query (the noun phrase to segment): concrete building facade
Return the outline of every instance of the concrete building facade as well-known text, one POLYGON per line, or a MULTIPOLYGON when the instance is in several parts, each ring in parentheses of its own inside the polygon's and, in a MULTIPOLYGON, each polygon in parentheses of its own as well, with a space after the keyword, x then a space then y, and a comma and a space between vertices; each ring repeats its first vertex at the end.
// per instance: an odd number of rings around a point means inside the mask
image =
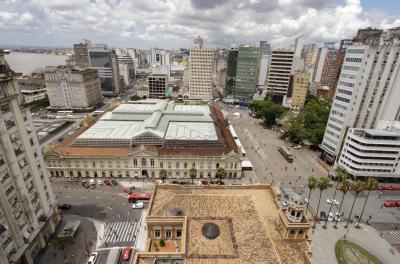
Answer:
POLYGON ((29 110, 21 107, 21 100, 15 78, 15 74, 9 67, 4 57, 4 51, 0 49, 0 260, 0 264, 17 263, 24 263, 33 264, 36 257, 53 235, 60 220, 56 201, 47 174, 38 140, 29 110))
POLYGON ((214 49, 201 46, 197 47, 193 47, 190 49, 189 66, 189 95, 191 99, 213 100, 213 81, 214 59, 214 49))
POLYGON ((296 111, 301 110, 304 106, 307 93, 308 90, 310 85, 310 79, 309 81, 310 76, 308 72, 298 72, 293 75, 292 80, 292 88, 293 86, 292 96, 291 109, 296 110, 296 111))
POLYGON ((83 69, 75 67, 57 66, 59 67, 48 67, 44 72, 45 82, 51 108, 54 109, 68 109, 92 111, 94 107, 102 102, 100 80, 97 71, 93 69, 83 69))
POLYGON ((224 94, 225 96, 229 95, 233 95, 236 81, 237 64, 238 54, 238 48, 234 47, 235 48, 231 48, 228 50, 227 61, 226 84, 225 92, 224 94))
POLYGON ((82 40, 79 43, 75 44, 74 45, 74 53, 75 65, 81 67, 85 68, 90 66, 89 55, 89 50, 91 46, 91 42, 88 40, 84 40, 86 39, 82 40))
POLYGON ((152 98, 158 98, 163 97, 167 94, 166 93, 168 86, 168 75, 157 74, 153 74, 148 76, 148 80, 149 96, 152 98))
POLYGON ((340 151, 341 144, 346 132, 347 127, 362 128, 368 128, 373 129, 379 120, 399 120, 400 99, 400 75, 399 60, 400 48, 396 43, 394 36, 386 36, 392 38, 391 44, 379 45, 371 44, 354 44, 348 47, 344 60, 337 88, 328 122, 321 147, 324 151, 326 159, 330 162, 334 162, 340 151))

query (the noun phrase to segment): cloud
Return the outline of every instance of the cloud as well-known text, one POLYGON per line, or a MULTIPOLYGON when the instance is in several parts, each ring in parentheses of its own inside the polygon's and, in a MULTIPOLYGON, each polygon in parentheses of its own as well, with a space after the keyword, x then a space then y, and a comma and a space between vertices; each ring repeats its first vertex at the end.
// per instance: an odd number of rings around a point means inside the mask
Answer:
POLYGON ((267 40, 275 47, 284 47, 293 43, 295 36, 304 35, 306 42, 322 43, 326 41, 338 41, 343 38, 353 37, 359 28, 369 26, 386 28, 400 25, 398 17, 375 11, 371 14, 364 10, 360 0, 197 0, 156 0, 150 1, 133 0, 1 0, 0 11, 0 26, 1 42, 7 44, 25 44, 28 39, 32 45, 55 45, 70 46, 82 38, 87 38, 95 42, 102 42, 114 46, 126 46, 144 48, 155 46, 168 48, 191 47, 194 38, 201 34, 207 45, 228 47, 232 44, 248 43, 254 44, 261 40, 267 40))

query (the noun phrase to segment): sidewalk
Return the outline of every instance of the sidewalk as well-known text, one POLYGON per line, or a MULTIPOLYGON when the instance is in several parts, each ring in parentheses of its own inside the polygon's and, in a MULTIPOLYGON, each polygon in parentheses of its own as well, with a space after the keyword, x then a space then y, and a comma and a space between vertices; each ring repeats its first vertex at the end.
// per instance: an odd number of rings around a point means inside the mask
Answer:
POLYGON ((141 218, 139 224, 138 235, 136 235, 136 239, 135 243, 134 248, 139 251, 142 252, 145 250, 147 238, 147 229, 146 224, 147 210, 142 210, 142 213, 141 218))
POLYGON ((105 228, 105 223, 101 221, 92 218, 89 220, 91 220, 95 227, 97 232, 97 241, 95 249, 98 250, 98 249, 102 243, 104 238, 105 228))
POLYGON ((322 229, 322 225, 318 224, 313 235, 311 229, 308 234, 311 236, 312 240, 311 248, 314 255, 315 263, 333 264, 337 264, 335 252, 335 246, 337 241, 344 238, 359 245, 373 254, 383 263, 388 264, 394 264, 399 263, 400 255, 397 251, 393 249, 389 243, 380 236, 379 232, 370 226, 362 224, 360 229, 356 229, 352 223, 348 229, 344 229, 345 223, 341 223, 338 225, 338 229, 334 229, 331 222, 326 229, 322 229))

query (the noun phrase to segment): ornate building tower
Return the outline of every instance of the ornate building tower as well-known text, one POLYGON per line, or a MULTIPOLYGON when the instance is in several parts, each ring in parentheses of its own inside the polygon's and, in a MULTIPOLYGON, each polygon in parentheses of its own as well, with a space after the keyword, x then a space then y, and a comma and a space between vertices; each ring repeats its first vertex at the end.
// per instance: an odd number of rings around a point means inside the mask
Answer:
POLYGON ((295 194, 290 197, 288 201, 288 208, 282 208, 279 215, 279 220, 278 224, 282 235, 285 239, 296 240, 307 240, 307 232, 310 227, 310 223, 308 221, 304 216, 305 211, 306 207, 306 202, 304 198, 299 195, 295 194))

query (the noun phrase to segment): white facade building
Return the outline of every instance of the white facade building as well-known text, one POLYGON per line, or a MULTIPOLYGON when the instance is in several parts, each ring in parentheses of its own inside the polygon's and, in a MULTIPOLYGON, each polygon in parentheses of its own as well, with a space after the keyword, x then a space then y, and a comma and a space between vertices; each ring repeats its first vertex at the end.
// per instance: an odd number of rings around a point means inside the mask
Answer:
POLYGON ((9 67, 4 57, 4 51, 0 50, 0 260, 0 264, 17 263, 33 264, 36 256, 55 232, 56 227, 60 220, 56 202, 48 177, 38 140, 29 110, 20 107, 22 102, 18 89, 14 73, 9 67))
POLYGON ((267 88, 267 92, 271 92, 275 94, 275 95, 279 95, 286 96, 289 88, 290 77, 293 65, 294 51, 290 49, 273 49, 272 52, 272 56, 269 68, 267 88))
POLYGON ((365 129, 349 128, 342 151, 338 160, 338 164, 346 169, 351 177, 354 179, 368 177, 375 177, 392 181, 400 179, 400 168, 399 164, 400 156, 400 122, 387 122, 379 122, 378 129, 365 129))
POLYGON ((339 153, 343 138, 347 127, 364 128, 374 128, 379 120, 400 120, 400 67, 399 60, 400 46, 392 43, 380 46, 374 45, 354 44, 347 49, 331 111, 321 147, 325 152, 325 157, 332 164, 339 153))
POLYGON ((190 49, 189 68, 189 93, 191 99, 198 99, 209 100, 213 99, 212 90, 213 92, 213 85, 214 53, 214 49, 205 47, 194 47, 190 49))

